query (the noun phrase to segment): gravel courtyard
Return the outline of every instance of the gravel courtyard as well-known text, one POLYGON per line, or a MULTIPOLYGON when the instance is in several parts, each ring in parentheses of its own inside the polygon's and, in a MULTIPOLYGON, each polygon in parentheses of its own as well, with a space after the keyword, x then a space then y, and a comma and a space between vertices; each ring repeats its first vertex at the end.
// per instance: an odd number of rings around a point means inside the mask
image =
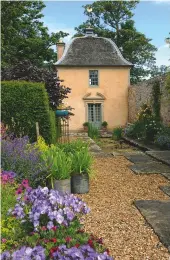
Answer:
POLYGON ((169 260, 170 256, 167 249, 160 243, 158 238, 137 209, 133 204, 133 200, 148 200, 152 199, 157 200, 168 201, 168 197, 159 188, 159 186, 168 184, 168 180, 161 176, 156 174, 146 175, 135 175, 128 167, 133 164, 122 156, 110 158, 95 158, 94 167, 95 175, 90 182, 90 192, 87 194, 80 195, 90 208, 91 212, 86 216, 85 223, 85 230, 94 233, 99 237, 103 237, 104 242, 110 250, 110 254, 115 257, 115 260, 169 260))

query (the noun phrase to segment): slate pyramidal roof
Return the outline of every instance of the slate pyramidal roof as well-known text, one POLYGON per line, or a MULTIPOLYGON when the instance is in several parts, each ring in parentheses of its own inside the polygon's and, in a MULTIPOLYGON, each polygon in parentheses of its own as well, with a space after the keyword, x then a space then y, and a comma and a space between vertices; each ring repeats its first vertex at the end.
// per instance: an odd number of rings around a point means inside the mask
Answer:
POLYGON ((124 59, 120 51, 116 45, 112 40, 108 38, 98 37, 93 34, 91 35, 86 35, 82 37, 77 37, 72 39, 66 46, 63 54, 61 58, 55 63, 56 67, 63 67, 68 66, 72 67, 75 66, 79 67, 94 66, 112 66, 131 67, 134 65, 125 59, 124 59))

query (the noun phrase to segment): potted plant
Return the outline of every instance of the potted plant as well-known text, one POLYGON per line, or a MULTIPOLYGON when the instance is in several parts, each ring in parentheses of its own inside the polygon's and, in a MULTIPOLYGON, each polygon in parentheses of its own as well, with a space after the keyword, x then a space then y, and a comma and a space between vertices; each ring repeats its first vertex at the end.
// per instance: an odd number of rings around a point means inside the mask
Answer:
POLYGON ((83 125, 84 127, 84 131, 87 132, 88 132, 88 130, 89 122, 85 122, 83 125))
POLYGON ((83 149, 73 152, 75 153, 71 155, 72 157, 72 164, 71 183, 71 191, 72 193, 81 194, 88 193, 89 191, 89 175, 91 171, 92 159, 92 157, 87 146, 83 147, 81 148, 83 149))
POLYGON ((51 179, 51 184, 52 188, 61 192, 64 192, 71 193, 71 176, 70 178, 71 168, 72 162, 70 157, 61 149, 60 149, 54 145, 50 147, 47 152, 43 153, 45 154, 44 157, 46 161, 50 174, 46 177, 51 179))
POLYGON ((103 121, 102 124, 102 129, 103 131, 107 131, 107 129, 108 123, 105 121, 103 121))

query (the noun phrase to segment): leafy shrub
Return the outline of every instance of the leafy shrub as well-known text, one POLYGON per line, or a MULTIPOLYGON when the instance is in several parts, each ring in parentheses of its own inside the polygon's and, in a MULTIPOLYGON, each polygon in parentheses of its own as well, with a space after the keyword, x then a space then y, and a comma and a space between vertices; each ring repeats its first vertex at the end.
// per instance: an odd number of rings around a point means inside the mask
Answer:
POLYGON ((169 149, 170 151, 170 127, 162 126, 162 128, 160 132, 156 135, 155 140, 155 144, 157 144, 160 148, 165 149, 169 149))
POLYGON ((28 135, 31 141, 36 141, 36 128, 35 123, 38 122, 39 124, 40 133, 46 141, 48 143, 53 143, 56 139, 56 134, 54 130, 54 123, 55 125, 54 114, 50 113, 48 95, 43 84, 41 83, 36 83, 21 81, 1 81, 2 91, 2 121, 7 125, 10 132, 14 133, 17 138, 23 136, 28 135))
POLYGON ((84 122, 83 125, 84 127, 88 127, 89 126, 89 122, 84 122))
POLYGON ((2 140, 1 145, 1 149, 2 149, 1 153, 2 159, 2 169, 6 170, 7 171, 12 171, 17 173, 16 180, 20 182, 24 179, 28 179, 29 180, 32 187, 35 187, 39 185, 45 185, 46 175, 47 175, 47 171, 45 163, 41 158, 41 153, 34 145, 29 143, 29 139, 28 137, 24 137, 22 138, 16 138, 13 140, 2 140))
POLYGON ((107 127, 108 125, 109 124, 105 121, 103 121, 102 124, 103 127, 107 127))
POLYGON ((152 111, 151 106, 146 103, 144 103, 141 107, 138 113, 137 119, 138 121, 142 121, 144 122, 150 120, 150 119, 152 116, 152 111))
POLYGON ((114 129, 113 128, 112 139, 115 140, 120 140, 122 137, 123 132, 123 128, 122 127, 118 127, 114 129))
POLYGON ((60 105, 63 99, 67 98, 68 93, 70 93, 71 89, 62 85, 63 80, 61 80, 57 77, 56 70, 51 70, 44 68, 38 67, 32 64, 31 61, 27 60, 16 62, 18 63, 13 66, 8 67, 2 69, 2 80, 9 81, 9 80, 24 81, 31 82, 43 82, 47 91, 49 98, 50 103, 50 107, 54 110, 60 105))
POLYGON ((38 136, 37 141, 34 145, 35 149, 36 148, 41 152, 43 152, 48 151, 49 147, 45 142, 44 138, 42 136, 38 136))
POLYGON ((148 142, 153 142, 155 137, 156 136, 158 132, 160 132, 162 126, 160 121, 158 120, 156 120, 155 116, 153 116, 151 107, 146 104, 143 104, 138 114, 138 117, 136 121, 125 129, 125 135, 129 137, 131 137, 135 139, 139 139, 148 142))
POLYGON ((88 126, 88 136, 93 139, 95 139, 99 138, 99 129, 91 123, 89 123, 88 126))
POLYGON ((147 123, 146 122, 145 129, 145 140, 148 141, 154 141, 154 139, 157 134, 161 129, 160 124, 159 122, 152 119, 147 123))
POLYGON ((155 144, 157 144, 160 148, 165 149, 166 149, 170 150, 170 136, 166 135, 157 135, 155 139, 155 144))

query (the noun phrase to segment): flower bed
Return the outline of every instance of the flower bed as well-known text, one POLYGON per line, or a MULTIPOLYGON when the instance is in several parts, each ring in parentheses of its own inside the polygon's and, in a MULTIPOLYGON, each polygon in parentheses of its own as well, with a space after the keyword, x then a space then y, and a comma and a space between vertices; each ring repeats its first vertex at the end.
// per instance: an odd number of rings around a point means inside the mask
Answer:
MULTIPOLYGON (((40 165, 41 167, 41 150, 45 150, 48 148, 43 145, 40 150, 38 144, 30 145, 27 138, 3 140, 3 152, 5 160, 3 165, 6 170, 1 172, 2 192, 2 248, 1 259, 12 259, 16 260, 21 259, 98 259, 109 260, 114 259, 109 255, 109 251, 103 244, 102 238, 98 238, 91 234, 86 233, 83 229, 83 216, 89 213, 89 209, 85 202, 73 194, 62 193, 47 187, 42 187, 37 185, 39 182, 41 185, 42 177, 34 181, 35 176, 40 176, 40 172, 37 173, 36 163, 32 165, 26 163, 35 151, 40 165), (35 187, 30 187, 30 182, 35 187), (23 178, 29 176, 29 180, 23 178), (21 169, 25 170, 23 175, 21 169), (24 164, 28 167, 24 169, 24 164), (9 171, 11 167, 13 171, 9 171)), ((68 148, 76 152, 76 148, 71 146, 68 148)), ((44 168, 47 166, 44 163, 44 168)))

